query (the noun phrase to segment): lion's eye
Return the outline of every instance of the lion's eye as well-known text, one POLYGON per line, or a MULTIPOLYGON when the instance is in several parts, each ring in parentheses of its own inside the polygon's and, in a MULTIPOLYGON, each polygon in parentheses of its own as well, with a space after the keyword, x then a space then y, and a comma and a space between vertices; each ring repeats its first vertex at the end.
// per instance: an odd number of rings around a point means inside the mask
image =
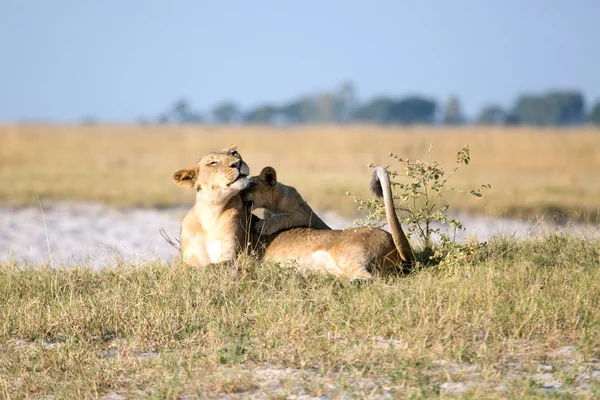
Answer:
POLYGON ((216 161, 214 161, 208 164, 210 166, 215 166, 219 163, 216 161))

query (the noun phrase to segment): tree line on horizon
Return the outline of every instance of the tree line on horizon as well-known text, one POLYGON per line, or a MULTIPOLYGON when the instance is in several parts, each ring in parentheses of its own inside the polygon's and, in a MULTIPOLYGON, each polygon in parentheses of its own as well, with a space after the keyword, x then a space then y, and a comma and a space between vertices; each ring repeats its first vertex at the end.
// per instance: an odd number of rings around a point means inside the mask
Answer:
POLYGON ((578 90, 551 90, 541 94, 520 94, 511 108, 506 109, 498 105, 491 104, 484 107, 475 118, 469 119, 464 115, 459 98, 454 95, 441 103, 429 97, 417 95, 409 95, 402 97, 381 96, 362 103, 358 98, 356 87, 353 83, 343 83, 337 89, 327 92, 302 96, 282 104, 267 103, 244 110, 234 101, 222 101, 205 113, 195 111, 187 100, 183 99, 178 100, 155 121, 162 124, 175 123, 254 124, 283 126, 307 124, 331 124, 364 123, 391 125, 429 124, 434 125, 461 125, 466 124, 491 125, 577 126, 588 123, 600 125, 600 100, 587 113, 584 95, 578 90))

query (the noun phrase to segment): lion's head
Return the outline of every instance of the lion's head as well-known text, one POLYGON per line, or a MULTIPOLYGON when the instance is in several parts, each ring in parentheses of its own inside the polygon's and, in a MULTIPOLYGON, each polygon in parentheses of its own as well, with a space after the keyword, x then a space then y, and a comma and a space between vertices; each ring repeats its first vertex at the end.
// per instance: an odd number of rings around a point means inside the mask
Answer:
POLYGON ((212 202, 218 202, 227 200, 235 195, 248 186, 249 182, 247 177, 249 173, 249 169, 234 145, 229 148, 210 153, 202 157, 193 168, 179 170, 173 174, 174 183, 181 187, 196 189, 198 196, 212 202))
POLYGON ((264 168, 258 176, 254 176, 249 179, 249 183, 246 189, 242 193, 242 200, 246 203, 252 203, 253 208, 259 209, 260 208, 270 208, 276 201, 277 174, 274 168, 268 166, 264 168))

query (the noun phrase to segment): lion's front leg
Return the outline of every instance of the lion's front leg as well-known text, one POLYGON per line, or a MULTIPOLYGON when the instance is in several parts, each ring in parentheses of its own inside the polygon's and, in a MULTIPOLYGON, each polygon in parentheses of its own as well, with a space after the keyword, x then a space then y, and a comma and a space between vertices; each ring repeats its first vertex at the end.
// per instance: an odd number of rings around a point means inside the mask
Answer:
POLYGON ((310 218, 302 213, 290 214, 292 213, 283 213, 279 214, 275 214, 262 220, 256 224, 256 228, 257 232, 263 235, 271 235, 279 231, 296 227, 308 227, 310 223, 310 218))

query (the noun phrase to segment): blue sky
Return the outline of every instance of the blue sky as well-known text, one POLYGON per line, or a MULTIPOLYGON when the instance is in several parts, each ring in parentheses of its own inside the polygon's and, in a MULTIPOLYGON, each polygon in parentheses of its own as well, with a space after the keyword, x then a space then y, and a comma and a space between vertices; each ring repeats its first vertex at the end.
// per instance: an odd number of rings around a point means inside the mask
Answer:
POLYGON ((464 110, 472 116, 485 104, 496 103, 509 107, 519 92, 542 92, 549 89, 582 89, 589 106, 600 99, 600 0, 507 0, 501 1, 467 0, 408 1, 400 0, 301 0, 206 1, 200 0, 95 0, 0 0, 0 121, 32 120, 77 121, 86 116, 113 121, 132 121, 141 116, 157 116, 181 96, 189 99, 193 107, 204 111, 221 100, 234 99, 245 108, 271 101, 281 102, 306 93, 331 89, 347 79, 356 83, 362 101, 380 95, 422 94, 442 101, 454 93, 460 97, 464 110))

